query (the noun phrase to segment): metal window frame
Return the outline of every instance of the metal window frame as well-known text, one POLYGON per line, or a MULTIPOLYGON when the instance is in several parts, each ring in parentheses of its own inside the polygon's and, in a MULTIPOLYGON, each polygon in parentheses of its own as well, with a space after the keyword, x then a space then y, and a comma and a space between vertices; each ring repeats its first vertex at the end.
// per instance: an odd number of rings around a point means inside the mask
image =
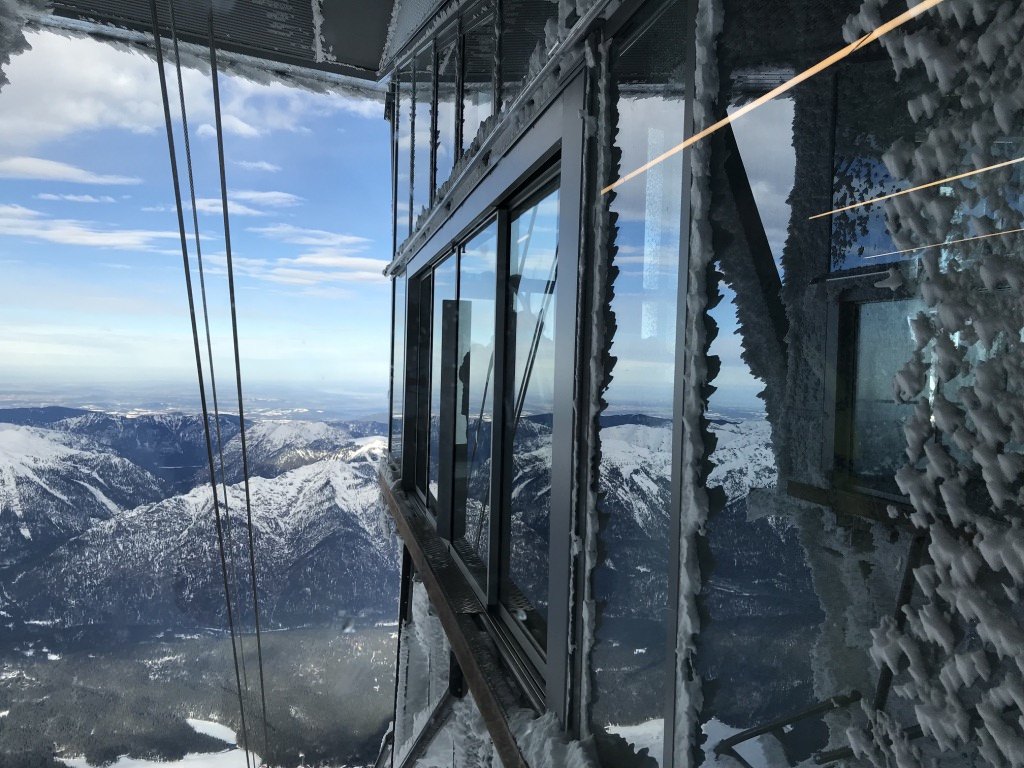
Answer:
MULTIPOLYGON (((537 181, 560 177, 559 218, 571 226, 559 226, 559 250, 574 268, 579 253, 580 235, 578 226, 584 198, 582 189, 584 125, 580 116, 584 103, 584 75, 578 70, 565 72, 561 90, 502 159, 495 162, 466 200, 406 265, 408 285, 407 380, 414 379, 424 355, 428 364, 432 356, 422 344, 423 356, 409 349, 430 330, 412 328, 423 307, 414 308, 414 289, 435 264, 496 219, 498 239, 498 279, 496 309, 496 340, 500 346, 507 326, 504 298, 507 294, 509 206, 536 189, 537 181)), ((489 611, 483 616, 505 660, 534 704, 557 712, 564 723, 568 700, 569 648, 565 640, 571 614, 569 602, 575 566, 571 551, 574 480, 571 461, 574 450, 578 269, 563 269, 556 287, 556 398, 553 434, 553 479, 549 548, 549 596, 547 638, 548 651, 540 669, 528 670, 537 666, 500 616, 500 526, 493 523, 500 514, 492 502, 488 581, 480 596, 489 611)), ((424 501, 416 491, 413 456, 420 451, 414 429, 421 419, 416 408, 409 408, 418 393, 417 382, 407 385, 405 418, 402 489, 422 507, 424 501)), ((497 388, 508 376, 503 354, 495 353, 495 413, 492 430, 492 449, 504 443, 498 407, 509 395, 497 388)), ((492 500, 496 481, 502 493, 507 486, 492 455, 492 500)), ((447 541, 453 561, 465 566, 447 541)), ((450 536, 451 530, 437 526, 439 536, 450 536)))

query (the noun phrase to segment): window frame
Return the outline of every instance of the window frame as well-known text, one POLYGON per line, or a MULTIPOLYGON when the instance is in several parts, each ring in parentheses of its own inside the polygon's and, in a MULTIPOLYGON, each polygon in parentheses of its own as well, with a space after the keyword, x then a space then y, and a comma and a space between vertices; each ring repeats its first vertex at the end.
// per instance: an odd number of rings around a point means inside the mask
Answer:
POLYGON ((495 0, 482 0, 459 11, 455 19, 441 26, 424 39, 418 39, 393 62, 391 75, 395 107, 392 119, 392 150, 393 252, 397 253, 400 247, 416 230, 415 194, 416 190, 416 119, 418 79, 416 75, 416 60, 429 52, 431 64, 429 147, 429 160, 426 207, 431 208, 437 200, 437 151, 440 137, 438 126, 438 70, 441 41, 454 44, 455 68, 455 97, 452 171, 474 137, 464 137, 465 53, 466 36, 488 26, 493 30, 495 53, 491 76, 492 83, 491 117, 499 110, 500 78, 499 58, 501 33, 499 3, 495 0), (398 234, 398 170, 399 166, 398 133, 401 122, 400 78, 405 70, 409 73, 410 97, 412 101, 410 120, 408 232, 401 240, 398 234))
MULTIPOLYGON (((416 380, 422 364, 430 360, 429 333, 416 319, 426 308, 415 286, 444 258, 453 252, 461 259, 460 248, 493 220, 497 220, 497 263, 495 384, 492 438, 492 500, 496 483, 503 495, 507 480, 496 469, 494 451, 505 443, 502 431, 507 395, 497 392, 506 375, 501 343, 506 322, 509 208, 524 201, 542 185, 560 178, 559 221, 568 223, 559 227, 558 248, 566 265, 556 284, 555 308, 556 346, 555 407, 552 442, 552 491, 548 551, 549 569, 547 653, 542 659, 507 623, 500 608, 500 526, 493 521, 506 513, 492 505, 487 584, 479 586, 452 545, 452 520, 449 514, 427 515, 448 547, 451 558, 487 609, 482 619, 508 667, 535 708, 554 710, 565 723, 568 705, 569 651, 564 640, 570 630, 570 595, 575 578, 576 558, 572 552, 571 535, 575 527, 574 516, 577 347, 578 262, 581 258, 579 222, 582 209, 584 125, 579 117, 584 101, 584 76, 578 71, 566 74, 565 86, 508 153, 473 190, 467 200, 400 271, 408 275, 405 430, 400 486, 413 506, 425 511, 426 500, 416 487, 416 456, 423 451, 415 431, 423 416, 415 401, 422 398, 424 384, 416 380)), ((454 452, 453 443, 443 447, 441 456, 454 452)))

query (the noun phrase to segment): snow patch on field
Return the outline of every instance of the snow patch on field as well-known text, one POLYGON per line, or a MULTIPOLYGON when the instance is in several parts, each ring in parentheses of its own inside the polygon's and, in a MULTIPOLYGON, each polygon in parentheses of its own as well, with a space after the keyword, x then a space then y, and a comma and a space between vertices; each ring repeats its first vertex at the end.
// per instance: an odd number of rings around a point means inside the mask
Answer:
MULTIPOLYGON (((231 748, 215 753, 191 753, 176 761, 161 761, 131 758, 124 755, 111 764, 111 768, 239 768, 246 764, 244 752, 235 746, 235 734, 233 729, 212 721, 188 718, 187 723, 197 732, 224 741, 231 748)), ((95 768, 84 757, 60 758, 70 768, 95 768)), ((260 764, 257 756, 250 752, 254 764, 260 764)))

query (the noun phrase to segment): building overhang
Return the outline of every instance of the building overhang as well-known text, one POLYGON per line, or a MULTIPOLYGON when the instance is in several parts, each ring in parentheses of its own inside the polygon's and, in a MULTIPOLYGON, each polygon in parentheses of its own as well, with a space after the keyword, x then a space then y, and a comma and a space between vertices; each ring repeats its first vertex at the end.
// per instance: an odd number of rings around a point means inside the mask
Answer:
MULTIPOLYGON (((216 26, 215 37, 218 50, 264 64, 271 73, 282 68, 299 71, 305 79, 336 82, 340 79, 354 79, 370 83, 376 82, 393 9, 393 0, 369 3, 356 0, 217 0, 214 5, 216 26)), ((36 19, 43 24, 87 32, 96 36, 130 41, 131 33, 153 34, 150 4, 144 0, 54 0, 49 16, 36 19)), ((175 3, 176 29, 180 41, 201 46, 209 46, 209 3, 192 1, 175 3)), ((169 34, 169 0, 158 0, 158 11, 164 31, 169 34)))

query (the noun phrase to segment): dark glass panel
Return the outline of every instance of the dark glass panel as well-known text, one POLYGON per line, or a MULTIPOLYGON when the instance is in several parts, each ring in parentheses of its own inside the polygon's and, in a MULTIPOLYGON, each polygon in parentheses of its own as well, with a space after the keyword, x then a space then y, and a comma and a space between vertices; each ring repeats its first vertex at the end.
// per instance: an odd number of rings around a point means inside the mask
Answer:
POLYGON ((442 370, 443 344, 452 342, 444 338, 444 321, 445 303, 455 301, 457 288, 457 260, 451 255, 434 269, 433 278, 430 385, 430 401, 428 463, 428 489, 433 501, 437 501, 441 450, 449 450, 451 446, 442 446, 440 441, 441 427, 442 370))
POLYGON ((464 69, 462 145, 463 150, 469 147, 475 138, 482 123, 491 116, 494 110, 495 35, 493 18, 488 16, 476 23, 466 31, 464 41, 464 69))
POLYGON ((456 389, 454 532, 455 545, 463 560, 480 581, 481 587, 486 587, 486 564, 488 560, 491 511, 490 496, 491 470, 491 445, 493 414, 497 272, 497 227, 493 222, 468 242, 462 249, 459 264, 459 292, 458 369, 456 389))
POLYGON ((510 525, 506 591, 502 598, 510 611, 528 629, 540 647, 544 648, 548 595, 548 572, 554 394, 555 285, 557 276, 558 198, 557 189, 515 216, 510 225, 510 331, 506 342, 509 346, 513 410, 509 417, 511 476, 510 525))

